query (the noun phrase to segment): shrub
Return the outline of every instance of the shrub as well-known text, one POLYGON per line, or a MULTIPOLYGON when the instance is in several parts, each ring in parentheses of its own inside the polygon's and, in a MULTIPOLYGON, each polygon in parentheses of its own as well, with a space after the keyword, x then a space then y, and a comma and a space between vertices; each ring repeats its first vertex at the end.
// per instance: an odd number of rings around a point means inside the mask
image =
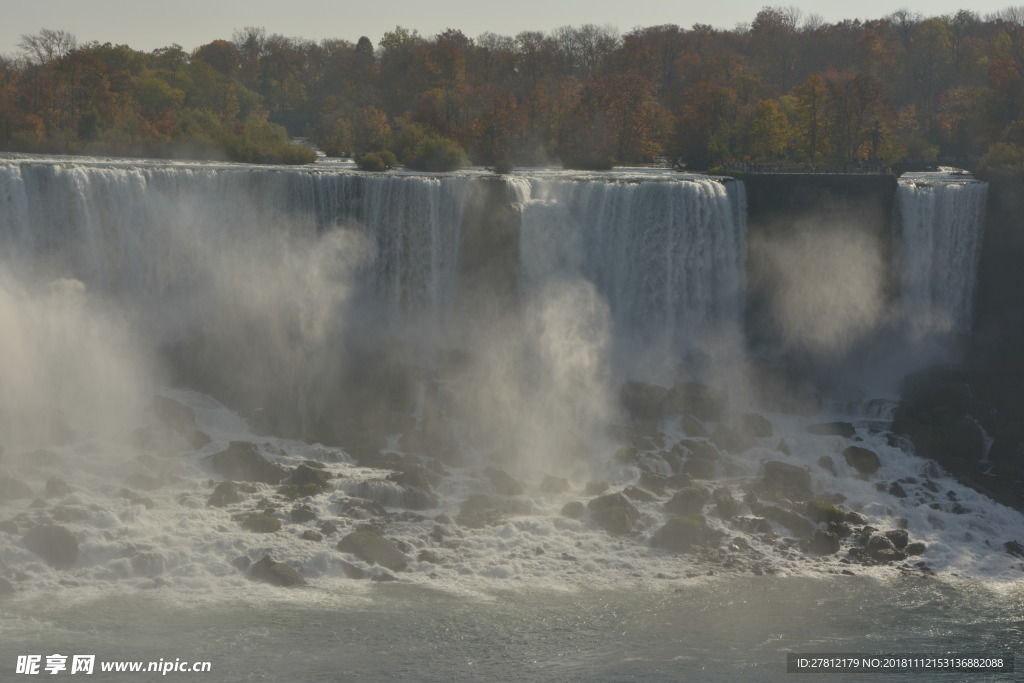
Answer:
POLYGON ((398 165, 398 160, 391 151, 385 150, 384 151, 372 152, 355 158, 355 162, 360 169, 364 171, 377 172, 385 171, 398 165))

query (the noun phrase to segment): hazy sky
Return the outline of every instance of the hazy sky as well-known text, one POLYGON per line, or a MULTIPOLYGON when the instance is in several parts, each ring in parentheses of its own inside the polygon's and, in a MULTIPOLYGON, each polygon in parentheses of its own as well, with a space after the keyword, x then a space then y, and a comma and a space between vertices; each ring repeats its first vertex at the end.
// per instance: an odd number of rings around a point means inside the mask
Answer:
POLYGON ((14 54, 21 35, 35 33, 44 28, 66 30, 76 35, 80 43, 90 41, 122 43, 147 52, 176 42, 189 50, 219 38, 230 39, 234 30, 247 26, 264 27, 269 32, 310 39, 341 38, 353 41, 366 34, 376 44, 384 32, 398 25, 417 29, 421 35, 432 36, 451 26, 473 38, 486 31, 510 36, 524 30, 548 31, 564 24, 611 24, 624 33, 635 27, 670 23, 688 27, 699 22, 730 29, 739 23, 749 23, 763 6, 794 6, 832 22, 848 18, 880 18, 902 7, 929 17, 969 8, 983 16, 1017 3, 1012 0, 907 0, 898 3, 879 0, 812 2, 753 0, 456 0, 441 2, 413 0, 0 0, 0 54, 14 54))

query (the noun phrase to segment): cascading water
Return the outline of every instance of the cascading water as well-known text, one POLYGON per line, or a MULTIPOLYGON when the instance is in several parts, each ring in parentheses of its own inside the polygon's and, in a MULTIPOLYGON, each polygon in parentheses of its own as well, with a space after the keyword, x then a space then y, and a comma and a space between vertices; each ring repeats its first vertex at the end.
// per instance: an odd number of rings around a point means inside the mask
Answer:
MULTIPOLYGON (((555 632, 591 633, 561 675, 678 678, 679 658, 714 651, 696 630, 683 639, 665 609, 702 624, 708 608, 742 593, 744 608, 709 630, 737 638, 751 665, 725 667, 732 677, 747 675, 784 648, 817 643, 821 628, 802 615, 820 615, 836 644, 870 651, 859 609, 869 601, 899 596, 924 622, 909 629, 897 614, 890 629, 910 649, 947 620, 915 586, 958 598, 955 576, 1012 587, 1022 566, 1002 545, 1023 535, 1021 518, 907 453, 883 429, 889 403, 870 414, 795 416, 749 409, 741 375, 746 246, 743 184, 669 173, 621 172, 597 175, 527 171, 500 180, 479 171, 441 177, 178 163, 19 158, 0 160, 0 510, 0 595, 9 587, 15 598, 0 604, 0 668, 19 652, 74 650, 67 601, 84 594, 101 627, 149 652, 137 639, 163 618, 170 624, 160 640, 207 652, 209 634, 237 628, 256 612, 290 628, 218 641, 209 657, 240 680, 259 662, 321 644, 322 662, 287 660, 308 679, 336 680, 338 618, 344 615, 352 671, 444 680, 446 665, 421 658, 423 642, 448 654, 450 635, 513 594, 514 616, 497 610, 480 631, 495 660, 473 661, 472 677, 542 679, 556 669, 509 672, 504 649, 512 628, 547 663, 564 657, 555 632), (593 664, 594 653, 622 637, 622 655, 614 664, 593 664), (378 638, 413 652, 407 664, 382 653, 378 638), (298 416, 299 427, 258 415, 260 408, 298 416), (782 646, 750 624, 783 629, 791 640, 782 646), (658 608, 641 596, 664 593, 663 585, 678 591, 658 608), (297 580, 309 587, 287 594, 271 583, 297 580), (396 582, 396 592, 357 577, 396 582), (503 291, 510 259, 514 293, 503 291), (657 654, 640 663, 649 640, 657 654), (249 422, 208 395, 222 397, 249 422), (599 622, 563 621, 594 614, 599 622)), ((911 266, 903 299, 956 333, 969 325, 970 285, 928 290, 928 273, 974 264, 968 219, 946 223, 947 207, 927 218, 923 207, 961 185, 919 186, 900 191, 906 257, 930 262, 911 266), (919 248, 928 220, 938 238, 919 248)), ((999 610, 970 590, 980 625, 999 610)), ((950 205, 982 202, 973 185, 950 205)), ((457 654, 466 661, 482 656, 475 644, 457 654)))
POLYGON ((900 180, 897 198, 899 242, 899 315, 911 335, 917 340, 929 335, 967 334, 970 330, 973 300, 981 241, 981 226, 987 189, 986 184, 959 173, 906 173, 900 180))

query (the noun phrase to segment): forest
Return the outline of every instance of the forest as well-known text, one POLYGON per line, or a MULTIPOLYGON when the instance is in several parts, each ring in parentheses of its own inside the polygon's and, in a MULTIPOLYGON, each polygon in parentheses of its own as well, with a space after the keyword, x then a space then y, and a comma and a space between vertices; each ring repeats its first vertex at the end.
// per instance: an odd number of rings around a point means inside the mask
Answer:
POLYGON ((516 166, 557 165, 591 170, 661 161, 694 170, 769 168, 833 169, 908 168, 947 164, 989 173, 1024 175, 1024 6, 982 17, 969 10, 932 18, 901 10, 878 20, 829 22, 791 7, 765 7, 748 23, 727 31, 699 24, 686 28, 672 24, 633 29, 624 35, 611 26, 580 25, 508 36, 488 32, 471 39, 455 28, 429 38, 400 25, 378 39, 308 41, 249 26, 188 52, 177 44, 145 53, 124 45, 82 43, 66 31, 46 29, 23 37, 17 54, 0 57, 0 151, 218 159, 260 163, 310 163, 314 151, 289 140, 305 136, 330 156, 353 156, 364 169, 381 170, 399 164, 422 170, 447 170, 472 163, 503 171, 516 166))

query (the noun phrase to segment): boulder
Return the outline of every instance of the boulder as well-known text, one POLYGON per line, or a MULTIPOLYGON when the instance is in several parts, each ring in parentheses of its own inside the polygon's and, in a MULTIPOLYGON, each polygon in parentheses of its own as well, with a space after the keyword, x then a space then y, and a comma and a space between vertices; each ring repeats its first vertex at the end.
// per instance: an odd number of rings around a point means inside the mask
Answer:
POLYGON ((337 545, 339 551, 352 554, 366 562, 383 566, 393 571, 401 571, 405 569, 408 563, 408 558, 396 547, 394 543, 373 530, 359 530, 350 533, 341 539, 337 545))
POLYGON ((620 401, 635 422, 656 423, 664 417, 668 389, 662 386, 635 381, 627 381, 620 389, 620 401))
POLYGON ((269 583, 276 586, 287 587, 306 585, 306 581, 295 569, 286 563, 273 560, 269 554, 251 566, 248 576, 255 580, 269 583))
POLYGON ((705 544, 712 536, 704 518, 699 515, 672 517, 652 535, 651 544, 656 547, 679 553, 689 552, 705 544))
POLYGON ((639 512, 626 496, 621 493, 612 493, 590 500, 587 505, 591 512, 592 520, 611 534, 626 534, 631 532, 639 518, 639 512))
POLYGON ((683 464, 682 469, 682 473, 694 479, 705 480, 714 480, 717 474, 715 461, 697 458, 689 458, 683 464))
POLYGON ((824 501, 818 500, 812 500, 807 503, 805 510, 805 515, 814 522, 827 524, 832 523, 841 523, 845 521, 846 517, 846 513, 842 510, 824 501))
POLYGON ((264 512, 252 512, 235 517, 245 529, 259 533, 271 533, 279 531, 282 526, 282 522, 276 518, 264 512))
POLYGON ((311 530, 305 530, 300 536, 301 539, 315 542, 319 542, 323 540, 323 536, 321 533, 311 530))
POLYGON ((15 587, 6 579, 0 576, 0 597, 4 597, 12 595, 16 592, 15 587))
POLYGON ((807 551, 816 555, 829 555, 837 553, 840 549, 840 538, 834 533, 818 529, 815 532, 813 537, 807 545, 807 551))
POLYGON ((301 497, 317 495, 324 492, 331 478, 330 474, 322 469, 303 464, 295 468, 288 477, 286 484, 297 487, 300 498, 301 497))
POLYGON ((779 461, 769 461, 764 463, 764 482, 770 486, 803 495, 811 495, 811 483, 809 471, 802 467, 779 461))
POLYGON ((715 503, 718 512, 721 519, 728 520, 733 518, 740 514, 743 506, 741 502, 737 501, 734 497, 731 491, 727 488, 720 488, 715 490, 712 497, 715 503))
POLYGON ((586 513, 586 507, 581 501, 570 501, 563 506, 560 513, 563 516, 573 519, 580 519, 586 513))
POLYGON ((585 485, 584 491, 585 495, 592 496, 596 496, 605 492, 609 487, 609 483, 605 481, 588 481, 585 485))
POLYGON ((56 567, 66 567, 72 565, 77 559, 79 551, 77 541, 72 533, 64 527, 53 525, 41 525, 33 528, 23 536, 22 541, 29 550, 43 558, 50 565, 56 567))
POLYGON ((629 486, 622 490, 622 493, 632 500, 640 502, 654 502, 658 500, 659 496, 653 492, 645 488, 638 486, 629 486))
POLYGON ((814 529, 812 524, 802 516, 792 511, 779 507, 751 502, 750 506, 752 513, 777 523, 786 528, 798 537, 807 539, 812 537, 814 529))
POLYGON ((227 449, 207 457, 214 471, 227 479, 258 482, 270 484, 278 484, 288 476, 288 470, 281 466, 271 462, 258 452, 252 443, 240 441, 231 441, 227 449))
POLYGON ((208 500, 207 505, 213 507, 225 507, 228 505, 241 502, 243 498, 236 484, 230 481, 221 481, 215 488, 208 500))
POLYGON ((851 446, 844 449, 842 453, 847 463, 856 470, 865 478, 873 474, 879 469, 881 464, 878 455, 869 449, 857 446, 851 446))
POLYGON ((693 486, 681 489, 665 504, 665 508, 669 511, 680 515, 687 516, 699 515, 703 510, 704 505, 708 503, 710 497, 707 491, 699 487, 693 486))
POLYGON ((23 482, 5 473, 0 472, 0 503, 18 499, 32 498, 34 494, 31 488, 23 482))
POLYGON ((753 437, 732 428, 724 424, 719 423, 712 434, 710 440, 719 450, 723 450, 734 454, 741 454, 755 447, 757 444, 753 437))
POLYGON ((895 529, 886 532, 884 534, 897 550, 905 550, 909 543, 909 535, 906 529, 895 529))
POLYGON ((521 482, 512 477, 504 471, 492 468, 488 468, 485 472, 495 492, 501 495, 520 495, 525 492, 525 488, 521 482))
POLYGON ((307 506, 297 506, 292 508, 290 515, 291 521, 294 523, 303 523, 317 519, 317 514, 307 506))

